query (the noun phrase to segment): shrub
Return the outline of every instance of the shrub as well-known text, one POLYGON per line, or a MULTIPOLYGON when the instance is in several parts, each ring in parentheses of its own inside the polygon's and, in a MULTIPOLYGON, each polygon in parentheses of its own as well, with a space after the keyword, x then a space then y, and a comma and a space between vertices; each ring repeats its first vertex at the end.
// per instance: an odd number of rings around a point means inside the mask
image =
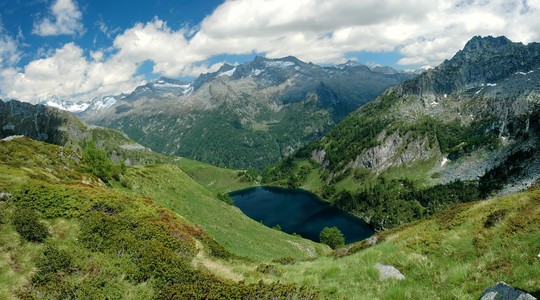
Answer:
POLYGON ((36 263, 39 271, 38 274, 56 273, 57 272, 62 271, 66 274, 70 268, 72 263, 72 259, 70 254, 68 251, 59 249, 56 247, 51 245, 47 245, 44 250, 43 255, 36 263))
POLYGON ((40 222, 39 217, 35 211, 28 209, 24 208, 16 209, 12 218, 12 223, 18 233, 24 238, 29 241, 34 242, 41 242, 49 235, 47 227, 42 223, 40 222))
POLYGON ((83 158, 87 166, 87 171, 95 175, 105 182, 110 182, 113 178, 113 164, 107 154, 105 150, 97 148, 94 142, 90 142, 83 153, 83 158))
POLYGON ((506 210, 502 209, 504 210, 499 210, 495 211, 487 216, 485 221, 484 224, 484 228, 489 228, 494 226, 501 221, 506 216, 507 212, 507 210, 506 210))
POLYGON ((234 205, 234 201, 232 199, 229 195, 230 194, 222 193, 218 193, 217 196, 218 199, 230 205, 234 205))
POLYGON ((261 273, 264 274, 276 276, 280 276, 283 274, 283 270, 280 268, 276 266, 268 264, 261 264, 257 266, 256 270, 261 273))
POLYGON ((278 263, 284 265, 294 265, 296 263, 296 259, 292 257, 284 257, 280 258, 277 258, 272 261, 273 262, 278 263))
POLYGON ((326 227, 321 231, 320 236, 320 242, 328 245, 329 246, 333 249, 335 249, 345 244, 345 240, 343 235, 339 229, 337 227, 333 226, 334 227, 326 227))

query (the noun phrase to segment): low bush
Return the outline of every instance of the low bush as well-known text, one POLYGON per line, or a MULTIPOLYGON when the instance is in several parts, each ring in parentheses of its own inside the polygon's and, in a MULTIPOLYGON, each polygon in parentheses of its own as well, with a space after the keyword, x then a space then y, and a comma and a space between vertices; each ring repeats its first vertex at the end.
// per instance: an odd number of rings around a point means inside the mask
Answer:
POLYGON ((12 219, 12 223, 16 230, 22 237, 28 241, 35 242, 41 242, 47 238, 49 234, 47 228, 40 220, 38 214, 34 211, 30 209, 23 208, 19 208, 15 210, 12 219))

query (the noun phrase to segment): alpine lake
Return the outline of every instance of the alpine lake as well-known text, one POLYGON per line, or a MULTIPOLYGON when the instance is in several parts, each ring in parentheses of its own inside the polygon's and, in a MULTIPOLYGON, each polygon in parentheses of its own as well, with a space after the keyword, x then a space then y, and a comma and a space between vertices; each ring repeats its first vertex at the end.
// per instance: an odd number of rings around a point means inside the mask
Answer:
POLYGON ((373 235, 374 231, 365 221, 335 207, 323 201, 313 194, 304 190, 296 189, 288 189, 273 187, 263 187, 259 186, 229 193, 235 204, 247 216, 269 227, 279 226, 282 231, 291 234, 295 233, 313 241, 319 242, 319 236, 323 228, 335 226, 343 233, 347 244, 368 238, 373 235))

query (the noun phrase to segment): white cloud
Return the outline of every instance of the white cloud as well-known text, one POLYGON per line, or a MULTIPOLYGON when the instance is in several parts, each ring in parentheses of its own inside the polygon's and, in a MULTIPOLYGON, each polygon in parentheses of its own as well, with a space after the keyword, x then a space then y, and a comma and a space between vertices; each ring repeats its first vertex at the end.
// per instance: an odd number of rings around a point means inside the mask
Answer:
POLYGON ((190 42, 190 46, 193 50, 211 56, 219 53, 244 54, 254 51, 265 53, 270 57, 294 55, 301 59, 318 63, 333 63, 343 60, 347 53, 363 51, 377 52, 400 51, 404 58, 398 62, 404 65, 436 65, 462 48, 466 41, 476 35, 506 35, 512 40, 526 42, 538 40, 540 36, 539 1, 511 0, 471 0, 467 1, 425 0, 368 0, 364 1, 334 0, 321 1, 299 0, 294 1, 286 0, 267 1, 263 0, 238 0, 225 2, 201 23, 200 29, 190 42))
MULTIPOLYGON (((273 0, 233 0, 225 2, 199 24, 174 30, 158 17, 146 23, 139 23, 119 33, 107 27, 101 20, 95 26, 113 40, 111 48, 85 51, 74 44, 67 44, 51 53, 43 52, 43 56, 20 69, 6 68, 0 73, 0 88, 3 97, 14 97, 29 101, 48 93, 73 99, 88 100, 95 96, 128 91, 144 79, 136 76, 138 66, 149 59, 154 65, 154 73, 167 76, 196 76, 200 73, 218 69, 219 64, 208 66, 208 60, 217 55, 262 53, 271 58, 293 55, 303 60, 318 63, 339 63, 344 61, 350 53, 363 51, 378 52, 399 52, 403 56, 397 63, 410 67, 430 65, 435 66, 461 49, 470 38, 476 35, 505 35, 512 40, 526 43, 540 40, 540 0, 369 0, 361 1, 339 0, 273 0)), ((68 0, 57 0, 51 8, 51 15, 35 24, 34 32, 41 35, 60 34, 82 34, 84 29, 81 23, 82 15, 76 4, 68 0)), ((5 65, 18 61, 20 55, 12 39, 0 37, 0 56, 5 65)))
POLYGON ((5 66, 12 66, 16 64, 20 60, 21 56, 21 52, 18 48, 18 42, 9 35, 0 27, 0 67, 5 66))
POLYGON ((82 14, 76 3, 71 0, 56 0, 56 2, 52 5, 50 13, 48 16, 35 22, 33 28, 33 33, 37 35, 44 36, 67 35, 82 35, 84 32, 84 27, 82 23, 82 14))
POLYGON ((0 88, 5 98, 13 98, 29 102, 35 102, 44 96, 53 95, 73 101, 89 100, 93 97, 131 91, 142 82, 143 78, 134 76, 138 66, 137 64, 130 63, 114 57, 105 62, 97 61, 89 61, 83 54, 83 50, 73 43, 69 43, 56 50, 53 56, 32 61, 21 70, 13 68, 6 68, 0 72, 0 88))

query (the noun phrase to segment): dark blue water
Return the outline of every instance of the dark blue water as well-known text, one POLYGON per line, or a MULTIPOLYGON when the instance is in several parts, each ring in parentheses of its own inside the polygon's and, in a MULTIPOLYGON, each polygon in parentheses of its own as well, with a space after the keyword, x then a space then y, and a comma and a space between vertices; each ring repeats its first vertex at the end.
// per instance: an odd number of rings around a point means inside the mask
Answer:
POLYGON ((269 227, 273 227, 278 224, 284 232, 300 234, 303 237, 318 242, 321 230, 325 227, 337 226, 345 236, 346 243, 352 243, 370 237, 373 233, 372 228, 364 221, 350 214, 331 206, 317 198, 314 194, 301 190, 297 190, 269 187, 254 187, 247 189, 233 192, 229 194, 233 200, 236 206, 240 208, 245 214, 256 221, 260 221, 265 225, 269 227))

